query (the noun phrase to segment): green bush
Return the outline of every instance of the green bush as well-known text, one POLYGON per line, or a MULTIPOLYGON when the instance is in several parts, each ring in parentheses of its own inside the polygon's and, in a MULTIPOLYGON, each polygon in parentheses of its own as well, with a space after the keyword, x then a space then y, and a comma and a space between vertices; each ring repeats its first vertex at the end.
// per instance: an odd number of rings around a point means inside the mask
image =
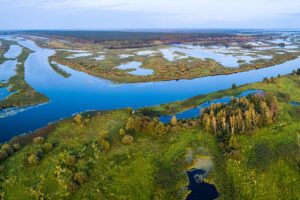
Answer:
POLYGON ((4 150, 0 150, 0 162, 1 162, 7 159, 8 155, 6 151, 4 150))
POLYGON ((47 143, 49 142, 45 143, 42 147, 42 150, 46 152, 48 152, 52 150, 53 148, 53 144, 51 143, 47 143))
POLYGON ((78 183, 80 185, 82 185, 88 181, 88 175, 84 172, 79 172, 75 174, 74 177, 74 181, 78 183))
POLYGON ((35 138, 34 139, 34 143, 37 144, 44 144, 45 140, 43 137, 37 137, 35 138))
POLYGON ((14 152, 14 151, 10 144, 5 144, 0 148, 5 151, 6 151, 8 155, 12 155, 14 152))
POLYGON ((21 149, 21 145, 19 143, 16 143, 12 144, 12 147, 14 151, 19 151, 21 149))
POLYGON ((133 137, 129 135, 125 135, 122 140, 123 144, 128 145, 132 144, 134 140, 134 138, 133 137))
POLYGON ((28 159, 28 163, 30 166, 34 166, 38 165, 40 161, 39 157, 35 154, 33 154, 29 156, 28 159))

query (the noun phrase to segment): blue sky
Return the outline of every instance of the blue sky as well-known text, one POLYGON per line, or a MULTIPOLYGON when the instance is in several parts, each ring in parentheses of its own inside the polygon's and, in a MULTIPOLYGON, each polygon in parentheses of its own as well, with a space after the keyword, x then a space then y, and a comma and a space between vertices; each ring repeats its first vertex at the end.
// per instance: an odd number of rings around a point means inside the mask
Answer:
POLYGON ((150 28, 257 28, 270 29, 275 28, 280 29, 284 28, 295 29, 300 29, 300 0, 0 0, 0 29, 127 29, 150 28))

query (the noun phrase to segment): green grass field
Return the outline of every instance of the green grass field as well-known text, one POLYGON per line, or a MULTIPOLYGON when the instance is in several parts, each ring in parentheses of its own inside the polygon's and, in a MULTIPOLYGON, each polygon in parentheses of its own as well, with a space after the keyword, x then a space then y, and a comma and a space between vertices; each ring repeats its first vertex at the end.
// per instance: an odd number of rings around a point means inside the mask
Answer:
POLYGON ((215 135, 204 131, 201 126, 186 126, 180 122, 172 128, 170 132, 157 137, 140 132, 132 133, 133 141, 124 144, 123 133, 119 130, 124 128, 128 120, 132 116, 128 109, 105 112, 92 112, 58 122, 29 135, 14 138, 8 143, 13 144, 21 144, 21 150, 9 151, 6 144, 1 148, 9 152, 8 158, 0 162, 0 198, 5 199, 133 199, 185 199, 189 192, 186 188, 188 181, 185 170, 203 167, 203 160, 213 160, 214 166, 206 181, 215 185, 220 195, 220 199, 300 199, 299 150, 300 124, 300 107, 289 105, 291 101, 300 102, 300 76, 290 75, 278 79, 273 83, 257 83, 190 99, 183 101, 142 110, 133 115, 140 115, 140 113, 170 114, 193 107, 209 99, 238 94, 248 89, 260 89, 270 93, 277 97, 280 110, 278 120, 273 124, 257 129, 250 134, 236 136, 239 148, 235 157, 228 156, 221 153, 215 135), (41 136, 46 139, 35 139, 41 136))

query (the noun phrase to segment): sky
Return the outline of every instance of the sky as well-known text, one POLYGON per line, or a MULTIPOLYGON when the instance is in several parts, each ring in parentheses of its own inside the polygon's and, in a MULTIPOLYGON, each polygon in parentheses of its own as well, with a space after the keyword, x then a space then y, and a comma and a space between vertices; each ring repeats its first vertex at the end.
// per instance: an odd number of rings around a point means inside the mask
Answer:
POLYGON ((190 28, 231 29, 235 28, 276 29, 300 29, 300 0, 0 0, 0 29, 5 30, 53 29, 62 29, 66 30, 71 29, 93 29, 98 30, 117 29, 147 29, 156 28, 161 29, 190 28))

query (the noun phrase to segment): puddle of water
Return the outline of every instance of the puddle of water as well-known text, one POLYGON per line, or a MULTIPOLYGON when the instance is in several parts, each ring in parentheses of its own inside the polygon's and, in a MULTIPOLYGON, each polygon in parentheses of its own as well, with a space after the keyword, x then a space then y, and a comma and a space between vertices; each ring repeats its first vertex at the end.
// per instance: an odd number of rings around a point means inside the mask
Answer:
POLYGON ((119 55, 119 58, 123 59, 126 58, 132 57, 134 55, 126 54, 123 54, 119 55))
POLYGON ((177 54, 175 50, 171 48, 168 49, 160 49, 160 52, 163 54, 164 58, 171 62, 172 62, 176 60, 187 58, 189 57, 185 54, 186 55, 181 55, 177 54))
POLYGON ((142 56, 151 56, 155 54, 157 52, 154 51, 146 50, 144 51, 140 51, 136 53, 137 55, 142 56))
POLYGON ((133 61, 135 62, 131 62, 120 65, 115 68, 117 68, 123 70, 127 70, 134 69, 134 71, 131 71, 128 72, 126 73, 134 75, 139 76, 145 76, 153 74, 153 70, 149 69, 147 69, 141 68, 142 63, 141 62, 137 62, 133 61))
POLYGON ((105 56, 104 55, 100 55, 100 56, 94 58, 90 58, 98 61, 100 61, 105 60, 105 56))
POLYGON ((70 59, 84 57, 92 56, 94 54, 92 53, 77 53, 72 55, 71 55, 67 57, 66 58, 70 59))
POLYGON ((291 105, 296 106, 300 106, 300 103, 298 102, 296 102, 292 101, 294 102, 290 102, 291 105))

